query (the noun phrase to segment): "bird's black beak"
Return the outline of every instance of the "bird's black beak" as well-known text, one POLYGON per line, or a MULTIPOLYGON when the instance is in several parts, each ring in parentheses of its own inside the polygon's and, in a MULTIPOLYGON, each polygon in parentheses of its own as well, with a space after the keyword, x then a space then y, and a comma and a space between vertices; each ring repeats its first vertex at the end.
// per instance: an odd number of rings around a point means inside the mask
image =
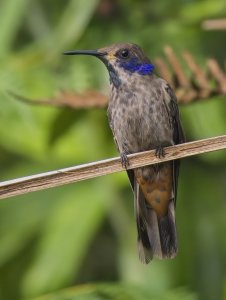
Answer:
POLYGON ((66 51, 62 53, 65 55, 88 55, 95 56, 99 58, 103 58, 107 53, 96 50, 73 50, 69 51, 66 51))

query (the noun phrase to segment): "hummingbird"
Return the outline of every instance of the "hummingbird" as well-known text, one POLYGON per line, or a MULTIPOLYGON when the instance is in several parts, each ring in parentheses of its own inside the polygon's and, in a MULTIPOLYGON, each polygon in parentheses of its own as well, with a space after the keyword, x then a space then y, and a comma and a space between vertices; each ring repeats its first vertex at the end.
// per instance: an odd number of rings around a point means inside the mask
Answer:
POLYGON ((97 57, 104 63, 109 73, 111 91, 107 113, 111 130, 120 155, 122 164, 126 169, 134 195, 134 203, 137 228, 137 238, 139 257, 142 262, 147 264, 155 257, 162 259, 175 257, 177 253, 177 239, 175 219, 175 211, 179 170, 179 160, 170 161, 134 169, 128 169, 129 163, 128 154, 150 150, 154 150, 157 157, 165 157, 165 147, 185 142, 176 97, 173 90, 167 82, 155 74, 155 67, 138 45, 131 43, 119 43, 97 50, 75 50, 63 52, 67 55, 89 55, 97 57))

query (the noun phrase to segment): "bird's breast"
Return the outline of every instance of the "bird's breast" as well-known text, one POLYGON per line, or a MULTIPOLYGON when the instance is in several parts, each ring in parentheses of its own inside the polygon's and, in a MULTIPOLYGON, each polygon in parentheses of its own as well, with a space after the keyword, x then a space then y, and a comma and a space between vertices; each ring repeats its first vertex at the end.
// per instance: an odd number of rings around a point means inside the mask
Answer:
POLYGON ((165 108, 163 103, 156 93, 151 93, 141 89, 133 91, 132 89, 122 90, 113 89, 109 105, 108 112, 110 119, 112 131, 117 141, 119 148, 126 148, 125 151, 129 153, 148 150, 156 147, 162 144, 171 144, 173 135, 171 126, 170 125, 169 116, 165 108))

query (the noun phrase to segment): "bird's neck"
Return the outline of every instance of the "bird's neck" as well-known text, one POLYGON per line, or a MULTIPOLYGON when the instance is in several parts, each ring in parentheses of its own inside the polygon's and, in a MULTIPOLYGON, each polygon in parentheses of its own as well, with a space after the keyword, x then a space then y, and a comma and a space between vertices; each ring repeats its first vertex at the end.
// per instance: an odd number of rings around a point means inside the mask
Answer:
POLYGON ((110 78, 110 82, 112 89, 118 89, 122 90, 126 89, 126 90, 130 89, 134 89, 135 85, 136 87, 139 81, 140 84, 145 84, 146 82, 150 82, 154 76, 153 72, 148 72, 148 73, 144 75, 140 73, 136 72, 131 72, 126 70, 122 70, 122 68, 120 67, 114 67, 114 68, 110 66, 108 69, 110 78))
POLYGON ((121 78, 120 77, 120 73, 117 71, 119 70, 117 70, 110 65, 108 66, 109 76, 110 83, 112 87, 119 88, 121 86, 122 82, 121 78))
POLYGON ((134 58, 130 60, 125 62, 120 62, 119 66, 125 71, 131 73, 136 73, 143 76, 150 75, 152 74, 155 68, 153 64, 152 63, 148 61, 144 62, 140 62, 138 59, 134 58))

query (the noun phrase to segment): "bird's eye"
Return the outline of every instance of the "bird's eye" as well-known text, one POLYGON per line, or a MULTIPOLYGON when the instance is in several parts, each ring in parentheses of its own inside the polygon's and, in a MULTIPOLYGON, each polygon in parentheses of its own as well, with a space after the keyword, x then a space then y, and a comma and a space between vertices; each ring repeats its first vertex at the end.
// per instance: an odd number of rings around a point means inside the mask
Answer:
POLYGON ((129 57, 129 50, 128 49, 124 49, 119 52, 119 55, 121 58, 125 58, 124 59, 129 57))

